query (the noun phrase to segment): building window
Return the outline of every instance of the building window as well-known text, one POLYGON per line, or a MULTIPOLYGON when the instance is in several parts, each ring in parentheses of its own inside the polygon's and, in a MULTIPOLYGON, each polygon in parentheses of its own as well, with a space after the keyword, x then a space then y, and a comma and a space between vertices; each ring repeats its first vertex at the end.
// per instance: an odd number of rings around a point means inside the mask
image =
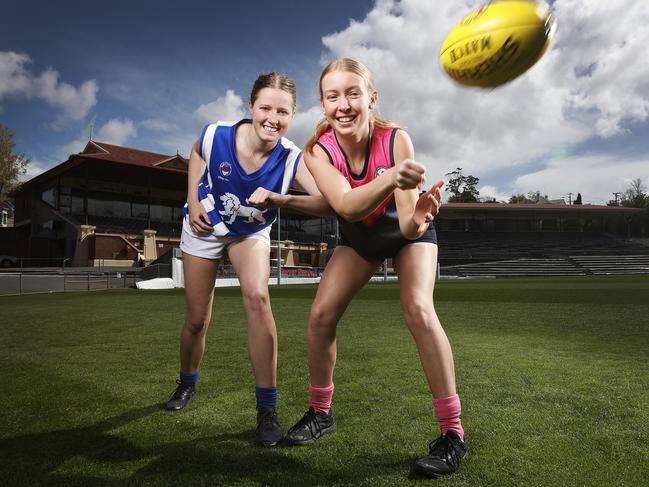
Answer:
POLYGON ((177 208, 173 208, 173 220, 176 221, 182 221, 184 218, 184 208, 180 208, 176 207, 177 208))
POLYGON ((8 225, 8 212, 3 210, 1 214, 0 221, 0 226, 5 227, 9 226, 8 225))
POLYGON ((173 209, 172 207, 164 205, 152 204, 150 207, 151 214, 150 217, 151 220, 162 221, 172 221, 173 209))
POLYGON ((105 194, 95 193, 88 199, 88 215, 105 216, 122 218, 126 218, 130 217, 131 207, 130 201, 119 200, 108 198, 107 199, 105 194))
POLYGON ((132 218, 145 219, 148 217, 148 204, 144 202, 139 202, 133 201, 131 207, 131 214, 132 218))
POLYGON ((81 196, 72 196, 71 203, 71 214, 76 215, 82 215, 84 212, 84 198, 81 196))
POLYGON ((56 207, 56 192, 54 187, 50 187, 42 192, 41 197, 42 201, 46 203, 52 207, 56 207))

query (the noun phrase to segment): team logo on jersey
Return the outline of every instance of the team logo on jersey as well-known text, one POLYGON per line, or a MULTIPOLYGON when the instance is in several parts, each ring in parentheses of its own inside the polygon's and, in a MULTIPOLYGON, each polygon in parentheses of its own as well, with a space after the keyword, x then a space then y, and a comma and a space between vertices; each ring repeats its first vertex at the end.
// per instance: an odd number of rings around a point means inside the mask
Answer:
POLYGON ((223 206, 223 211, 219 210, 219 214, 226 217, 229 217, 226 223, 230 225, 239 217, 243 218, 245 223, 255 223, 259 225, 266 225, 266 220, 263 215, 267 210, 259 210, 258 208, 242 205, 240 199, 233 193, 227 192, 219 198, 223 206))
POLYGON ((222 176, 226 177, 230 175, 232 171, 232 165, 228 162, 222 162, 219 167, 219 171, 222 176))
POLYGON ((377 168, 375 175, 375 177, 378 177, 388 170, 388 167, 384 166, 381 166, 377 168))

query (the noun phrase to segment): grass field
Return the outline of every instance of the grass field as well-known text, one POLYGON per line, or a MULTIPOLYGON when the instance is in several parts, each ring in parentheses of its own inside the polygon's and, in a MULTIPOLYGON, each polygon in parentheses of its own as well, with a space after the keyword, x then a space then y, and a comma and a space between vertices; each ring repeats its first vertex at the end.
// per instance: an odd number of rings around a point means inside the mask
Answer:
MULTIPOLYGON (((251 445, 254 432, 254 383, 247 358, 245 328, 239 289, 218 289, 199 386, 200 399, 184 412, 168 414, 159 408, 176 386, 178 337, 184 312, 183 292, 130 290, 6 297, 0 299, 1 346, 0 363, 0 485, 328 485, 419 485, 423 483, 473 486, 646 485, 649 478, 649 277, 610 277, 471 281, 441 281, 436 291, 436 306, 454 349, 458 385, 471 455, 456 476, 438 481, 422 480, 409 474, 411 461, 427 452, 427 444, 437 433, 428 393, 413 343, 402 321, 396 284, 377 284, 366 287, 351 305, 339 326, 339 349, 334 404, 339 432, 310 447, 261 450, 251 445)), ((270 289, 279 332, 280 418, 285 429, 301 416, 307 406, 305 325, 315 286, 284 286, 270 289)))

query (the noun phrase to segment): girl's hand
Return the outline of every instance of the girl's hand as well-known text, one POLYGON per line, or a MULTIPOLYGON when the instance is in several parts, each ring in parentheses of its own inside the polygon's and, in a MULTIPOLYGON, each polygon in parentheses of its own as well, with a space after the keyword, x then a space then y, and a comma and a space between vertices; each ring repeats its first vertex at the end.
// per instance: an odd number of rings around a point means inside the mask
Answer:
POLYGON ((393 174, 393 184, 396 188, 404 190, 415 189, 421 188, 425 181, 425 167, 421 164, 411 159, 404 159, 401 163, 397 164, 392 168, 393 174))
POLYGON ((441 195, 440 191, 446 181, 442 180, 439 180, 426 192, 420 196, 416 204, 413 216, 413 220, 415 224, 420 226, 432 222, 434 218, 438 213, 441 206, 441 195))
POLYGON ((268 190, 262 187, 258 187, 249 198, 246 199, 247 204, 269 209, 280 208, 286 203, 286 196, 268 190))
POLYGON ((192 230, 197 233, 210 233, 214 230, 212 224, 206 211, 202 204, 197 201, 188 202, 189 220, 189 224, 192 230))

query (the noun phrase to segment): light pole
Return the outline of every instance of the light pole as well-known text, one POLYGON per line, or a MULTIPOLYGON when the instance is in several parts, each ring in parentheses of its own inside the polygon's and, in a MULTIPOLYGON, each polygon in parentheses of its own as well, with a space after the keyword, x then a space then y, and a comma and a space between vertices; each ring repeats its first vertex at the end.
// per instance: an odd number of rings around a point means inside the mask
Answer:
POLYGON ((281 233, 280 229, 281 221, 281 211, 279 207, 277 210, 277 285, 281 285, 281 233))

